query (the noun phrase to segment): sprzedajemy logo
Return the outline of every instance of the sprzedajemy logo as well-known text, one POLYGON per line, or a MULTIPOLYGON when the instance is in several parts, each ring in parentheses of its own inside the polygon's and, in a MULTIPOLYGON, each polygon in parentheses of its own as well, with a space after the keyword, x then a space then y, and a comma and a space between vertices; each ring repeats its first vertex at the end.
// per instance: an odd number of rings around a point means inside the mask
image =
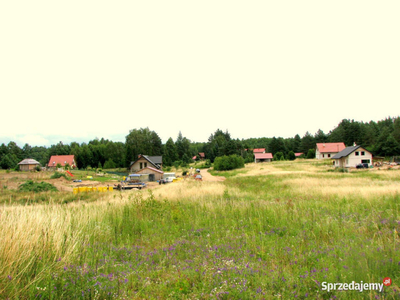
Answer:
POLYGON ((335 290, 355 290, 360 292, 365 291, 376 290, 380 292, 384 291, 383 290, 383 286, 389 286, 393 283, 392 282, 391 278, 387 277, 383 279, 383 283, 364 283, 363 281, 359 282, 352 281, 351 283, 331 283, 323 282, 321 283, 322 287, 322 290, 330 291, 335 290))

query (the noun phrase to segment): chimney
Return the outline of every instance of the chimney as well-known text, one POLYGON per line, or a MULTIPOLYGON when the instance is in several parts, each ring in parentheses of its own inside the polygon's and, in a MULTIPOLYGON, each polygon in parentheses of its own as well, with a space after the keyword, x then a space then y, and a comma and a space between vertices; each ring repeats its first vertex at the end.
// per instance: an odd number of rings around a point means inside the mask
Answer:
POLYGON ((325 147, 325 143, 323 143, 323 147, 325 147))

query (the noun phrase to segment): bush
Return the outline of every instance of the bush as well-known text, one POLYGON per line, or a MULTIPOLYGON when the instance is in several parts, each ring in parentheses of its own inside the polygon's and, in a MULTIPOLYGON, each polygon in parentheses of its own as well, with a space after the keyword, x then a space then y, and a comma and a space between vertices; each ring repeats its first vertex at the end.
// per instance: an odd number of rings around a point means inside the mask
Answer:
POLYGON ((295 153, 292 151, 291 150, 288 154, 288 159, 291 160, 295 160, 296 158, 295 153))
POLYGON ((112 169, 116 167, 114 162, 111 158, 109 159, 105 162, 103 167, 105 168, 103 169, 112 169))
POLYGON ((29 180, 19 186, 19 191, 34 192, 53 191, 57 191, 57 188, 53 185, 49 183, 43 182, 37 183, 39 182, 34 182, 31 180, 29 180))
POLYGON ((315 149, 309 149, 307 155, 307 159, 311 159, 315 158, 315 149))
POLYGON ((69 180, 66 175, 67 174, 61 173, 56 171, 50 178, 53 179, 57 179, 61 177, 63 177, 68 180, 69 180))
POLYGON ((274 154, 273 159, 275 161, 279 161, 283 159, 284 161, 284 154, 282 152, 278 152, 274 154))
POLYGON ((204 165, 205 168, 210 168, 211 166, 211 160, 210 159, 206 159, 206 161, 204 165))
POLYGON ((182 162, 180 161, 175 161, 173 164, 173 166, 176 168, 174 169, 178 169, 180 166, 182 162))
POLYGON ((231 170, 244 167, 244 160, 241 156, 235 155, 229 155, 231 156, 227 156, 217 157, 214 162, 214 170, 222 171, 225 170, 231 170))

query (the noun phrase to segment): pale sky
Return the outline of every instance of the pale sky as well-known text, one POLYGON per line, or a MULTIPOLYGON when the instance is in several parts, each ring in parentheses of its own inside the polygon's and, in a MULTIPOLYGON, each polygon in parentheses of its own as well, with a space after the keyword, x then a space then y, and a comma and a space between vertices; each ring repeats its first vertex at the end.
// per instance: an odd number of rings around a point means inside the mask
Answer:
POLYGON ((228 130, 233 138, 303 136, 307 130, 313 134, 320 128, 327 134, 344 118, 367 122, 400 115, 400 1, 297 1, 189 1, 0 1, 0 143, 14 141, 21 147, 25 144, 49 146, 58 142, 86 142, 97 137, 123 142, 130 129, 148 127, 159 134, 164 143, 170 136, 175 140, 179 132, 192 141, 205 142, 216 129, 228 130))

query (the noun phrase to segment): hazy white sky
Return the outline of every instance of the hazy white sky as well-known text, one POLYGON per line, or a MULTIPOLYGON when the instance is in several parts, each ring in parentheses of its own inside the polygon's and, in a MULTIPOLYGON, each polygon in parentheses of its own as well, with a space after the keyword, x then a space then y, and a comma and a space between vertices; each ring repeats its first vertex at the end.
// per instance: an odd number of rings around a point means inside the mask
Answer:
POLYGON ((158 133, 164 143, 170 136, 175 140, 179 132, 193 141, 204 141, 218 128, 229 131, 234 138, 264 137, 304 135, 307 130, 314 134, 320 127, 326 134, 345 118, 366 122, 400 114, 400 17, 400 1, 265 1, 97 1, 0 1, 0 143, 12 140, 22 147, 24 143, 49 146, 61 140, 65 143, 88 141, 96 137, 124 141, 130 129, 148 127, 158 133))

